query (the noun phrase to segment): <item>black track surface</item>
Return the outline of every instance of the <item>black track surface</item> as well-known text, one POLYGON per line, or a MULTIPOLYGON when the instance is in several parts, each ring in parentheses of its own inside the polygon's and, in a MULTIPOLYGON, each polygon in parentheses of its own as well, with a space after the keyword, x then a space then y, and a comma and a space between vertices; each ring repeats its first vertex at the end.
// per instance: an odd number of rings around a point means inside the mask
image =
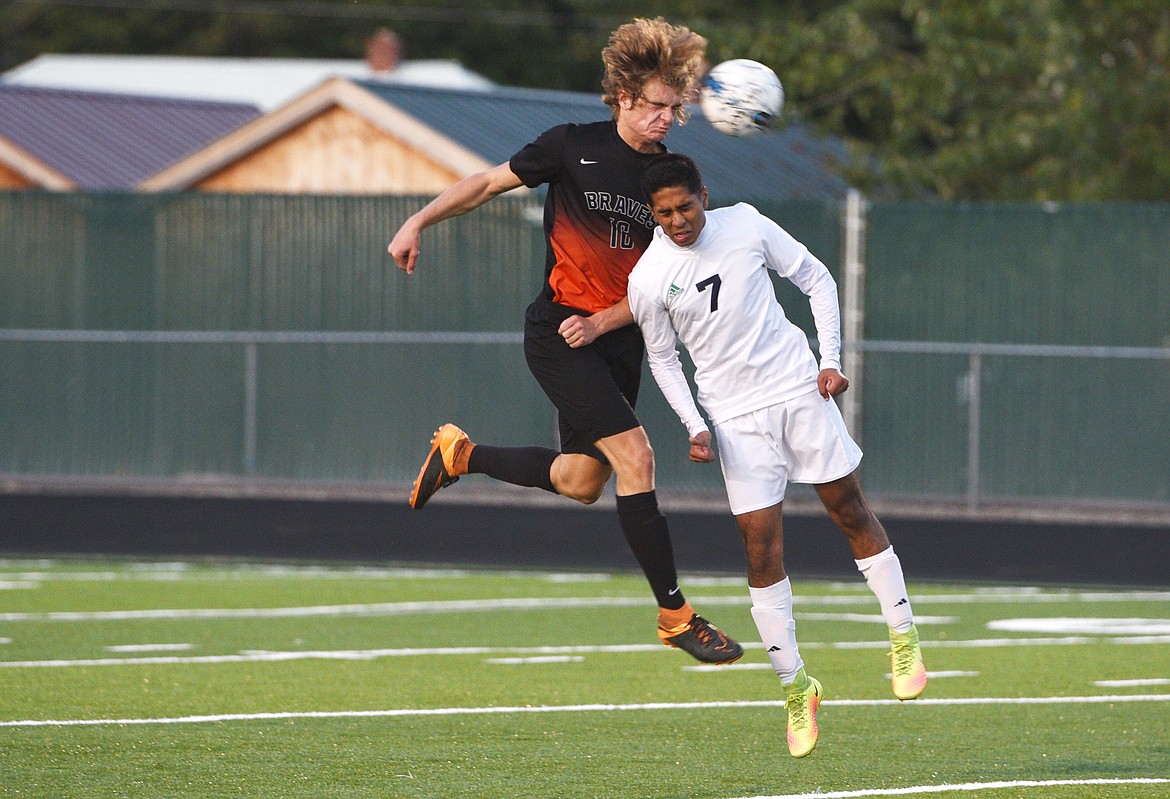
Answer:
MULTIPOLYGON (((177 558, 203 556, 389 563, 415 563, 592 570, 637 570, 617 525, 616 512, 607 508, 490 506, 435 502, 416 512, 399 502, 84 495, 0 494, 0 553, 7 555, 79 554, 177 558)), ((886 514, 882 517, 909 579, 957 579, 1001 582, 1170 587, 1170 529, 1158 527, 902 519, 886 514)), ((726 511, 668 513, 680 571, 743 574, 744 559, 735 523, 726 511)), ((857 572, 843 537, 824 515, 788 515, 785 520, 786 566, 794 576, 857 577, 857 572)))

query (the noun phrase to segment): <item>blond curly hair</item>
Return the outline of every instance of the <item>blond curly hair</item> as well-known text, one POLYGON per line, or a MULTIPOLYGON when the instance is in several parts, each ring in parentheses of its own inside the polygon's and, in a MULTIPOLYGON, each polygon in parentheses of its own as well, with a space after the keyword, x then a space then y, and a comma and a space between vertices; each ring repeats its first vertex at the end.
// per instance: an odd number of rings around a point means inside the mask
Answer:
MULTIPOLYGON (((606 74, 602 82, 603 102, 610 106, 615 119, 619 111, 618 93, 624 91, 629 92, 634 101, 638 100, 647 81, 656 78, 668 87, 677 90, 685 97, 689 97, 708 66, 705 55, 706 39, 685 27, 672 25, 660 17, 653 19, 638 18, 619 27, 611 34, 608 46, 601 52, 606 74)), ((676 112, 676 121, 685 122, 687 115, 685 105, 676 112)))

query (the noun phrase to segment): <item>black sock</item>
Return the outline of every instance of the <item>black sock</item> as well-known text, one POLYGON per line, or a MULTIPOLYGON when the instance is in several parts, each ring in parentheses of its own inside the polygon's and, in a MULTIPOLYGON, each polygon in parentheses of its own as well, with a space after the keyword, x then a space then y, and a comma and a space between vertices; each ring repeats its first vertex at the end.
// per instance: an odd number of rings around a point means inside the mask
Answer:
POLYGON ((551 466, 559 453, 555 450, 539 447, 501 447, 478 444, 472 449, 468 462, 468 473, 481 473, 502 481, 521 486, 540 488, 550 492, 556 493, 551 480, 551 466))
POLYGON ((666 520, 659 510, 655 491, 616 497, 616 505, 622 530, 650 585, 660 607, 674 610, 683 607, 685 599, 678 585, 672 545, 666 520))

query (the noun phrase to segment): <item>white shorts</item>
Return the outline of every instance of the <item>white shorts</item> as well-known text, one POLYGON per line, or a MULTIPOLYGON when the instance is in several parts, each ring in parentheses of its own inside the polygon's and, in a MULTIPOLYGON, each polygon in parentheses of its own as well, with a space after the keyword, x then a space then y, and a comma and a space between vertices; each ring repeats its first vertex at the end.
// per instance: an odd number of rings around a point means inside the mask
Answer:
POLYGON ((814 390, 808 394, 730 419, 714 426, 714 435, 732 513, 737 515, 773 506, 783 501, 788 482, 823 484, 845 477, 857 469, 863 454, 849 434, 836 402, 825 400, 814 390))

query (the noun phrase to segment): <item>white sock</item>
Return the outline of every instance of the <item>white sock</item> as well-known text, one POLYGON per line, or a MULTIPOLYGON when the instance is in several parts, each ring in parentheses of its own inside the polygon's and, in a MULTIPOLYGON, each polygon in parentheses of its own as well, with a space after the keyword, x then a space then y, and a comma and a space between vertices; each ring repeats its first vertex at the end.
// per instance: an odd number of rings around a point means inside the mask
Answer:
POLYGON ((892 546, 872 557, 855 561, 871 590, 878 599, 882 614, 888 626, 897 632, 904 633, 909 630, 913 622, 913 615, 900 562, 892 546))
POLYGON ((792 592, 788 577, 781 581, 765 588, 748 587, 754 605, 751 609, 752 616, 775 672, 780 678, 783 685, 790 685, 803 664, 797 645, 795 634, 795 623, 792 611, 792 592))

